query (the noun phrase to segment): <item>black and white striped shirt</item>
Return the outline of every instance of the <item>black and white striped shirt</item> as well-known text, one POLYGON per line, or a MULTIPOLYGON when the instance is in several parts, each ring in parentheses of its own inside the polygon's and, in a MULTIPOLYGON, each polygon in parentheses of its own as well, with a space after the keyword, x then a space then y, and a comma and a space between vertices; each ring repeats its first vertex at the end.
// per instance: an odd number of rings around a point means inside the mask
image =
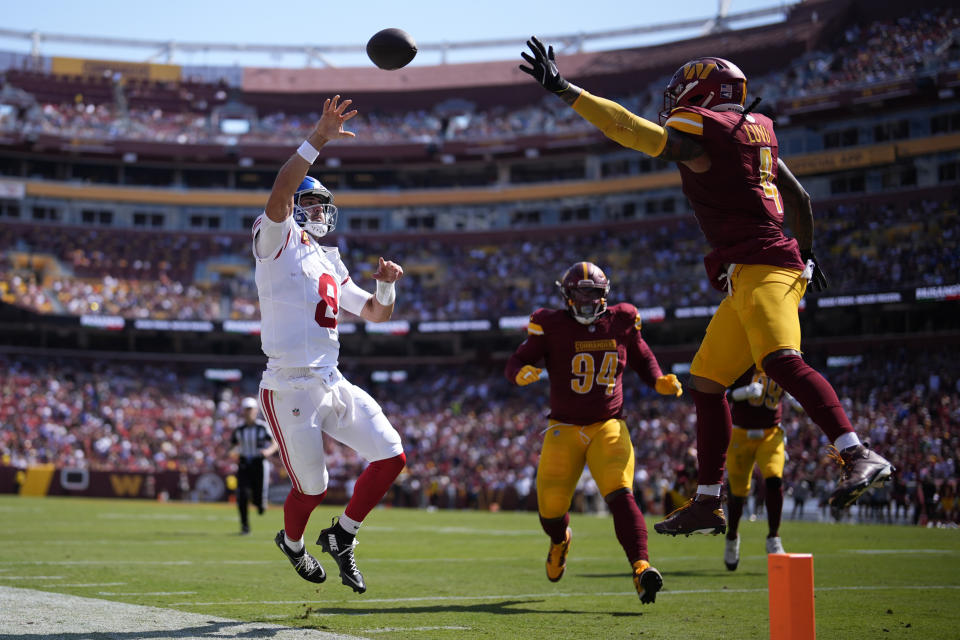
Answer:
POLYGON ((272 440, 272 436, 269 431, 266 424, 263 420, 258 419, 251 423, 246 423, 237 428, 233 433, 231 443, 234 446, 240 446, 240 458, 246 460, 252 460, 262 458, 261 451, 271 444, 272 440))

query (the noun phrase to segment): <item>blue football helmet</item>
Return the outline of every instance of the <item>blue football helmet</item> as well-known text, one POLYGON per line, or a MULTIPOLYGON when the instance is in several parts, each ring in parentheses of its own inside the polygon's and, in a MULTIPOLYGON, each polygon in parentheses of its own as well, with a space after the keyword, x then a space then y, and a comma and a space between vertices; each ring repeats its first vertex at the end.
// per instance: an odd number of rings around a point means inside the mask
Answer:
POLYGON ((334 230, 337 220, 338 209, 333 203, 333 194, 316 179, 308 175, 301 183, 294 195, 294 201, 293 216, 296 223, 314 237, 319 238, 334 230), (306 204, 301 203, 305 198, 311 198, 310 202, 306 204))

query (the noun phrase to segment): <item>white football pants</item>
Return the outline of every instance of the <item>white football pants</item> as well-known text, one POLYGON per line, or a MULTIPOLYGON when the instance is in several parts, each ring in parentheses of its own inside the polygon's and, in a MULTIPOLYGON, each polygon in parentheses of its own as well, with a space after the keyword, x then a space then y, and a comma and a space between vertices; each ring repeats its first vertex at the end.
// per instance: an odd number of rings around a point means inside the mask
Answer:
POLYGON ((378 403, 364 390, 348 381, 334 368, 321 369, 282 369, 264 372, 260 387, 259 403, 279 447, 280 457, 295 489, 306 495, 318 495, 326 490, 329 477, 326 465, 322 433, 325 433, 354 450, 369 462, 395 457, 403 452, 400 436, 387 419, 378 403))

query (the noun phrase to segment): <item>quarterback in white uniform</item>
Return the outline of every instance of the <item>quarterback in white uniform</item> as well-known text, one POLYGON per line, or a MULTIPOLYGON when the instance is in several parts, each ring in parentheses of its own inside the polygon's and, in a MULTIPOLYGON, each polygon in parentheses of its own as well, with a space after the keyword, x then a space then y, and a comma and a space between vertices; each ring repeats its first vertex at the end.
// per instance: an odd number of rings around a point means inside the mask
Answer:
POLYGON ((371 396, 345 379, 337 369, 339 351, 338 314, 341 307, 371 322, 384 322, 391 318, 395 297, 395 282, 404 274, 399 264, 381 258, 373 277, 377 282, 376 294, 370 294, 353 282, 335 247, 322 246, 318 241, 335 227, 337 214, 332 195, 318 180, 306 175, 320 148, 331 140, 355 137, 342 126, 358 112, 345 110, 352 103, 337 96, 324 102, 323 114, 308 138, 280 169, 263 214, 256 219, 252 228, 258 294, 260 303, 262 349, 269 360, 260 385, 259 402, 273 433, 292 486, 284 505, 284 527, 274 539, 301 577, 312 582, 325 581, 323 566, 304 548, 303 536, 310 514, 325 496, 328 480, 322 436, 323 432, 355 450, 370 463, 356 481, 354 492, 342 515, 321 532, 318 543, 337 563, 342 582, 360 594, 367 589, 354 557, 355 536, 364 518, 379 502, 407 463, 399 435, 371 396))

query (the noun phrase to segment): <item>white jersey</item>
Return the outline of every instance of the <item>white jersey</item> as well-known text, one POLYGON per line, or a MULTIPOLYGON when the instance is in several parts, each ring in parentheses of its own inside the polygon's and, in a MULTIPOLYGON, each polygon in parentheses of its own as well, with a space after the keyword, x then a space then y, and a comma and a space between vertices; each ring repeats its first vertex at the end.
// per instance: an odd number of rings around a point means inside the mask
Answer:
MULTIPOLYGON (((281 223, 274 223, 263 214, 252 224, 253 252, 256 259, 255 279, 260 302, 262 350, 268 358, 268 369, 307 367, 333 367, 337 365, 340 345, 337 324, 343 288, 351 279, 336 247, 321 246, 289 217, 281 223), (257 235, 265 226, 281 226, 282 243, 266 255, 258 255, 257 235)), ((343 298, 344 308, 358 316, 366 298, 351 294, 343 298)))

